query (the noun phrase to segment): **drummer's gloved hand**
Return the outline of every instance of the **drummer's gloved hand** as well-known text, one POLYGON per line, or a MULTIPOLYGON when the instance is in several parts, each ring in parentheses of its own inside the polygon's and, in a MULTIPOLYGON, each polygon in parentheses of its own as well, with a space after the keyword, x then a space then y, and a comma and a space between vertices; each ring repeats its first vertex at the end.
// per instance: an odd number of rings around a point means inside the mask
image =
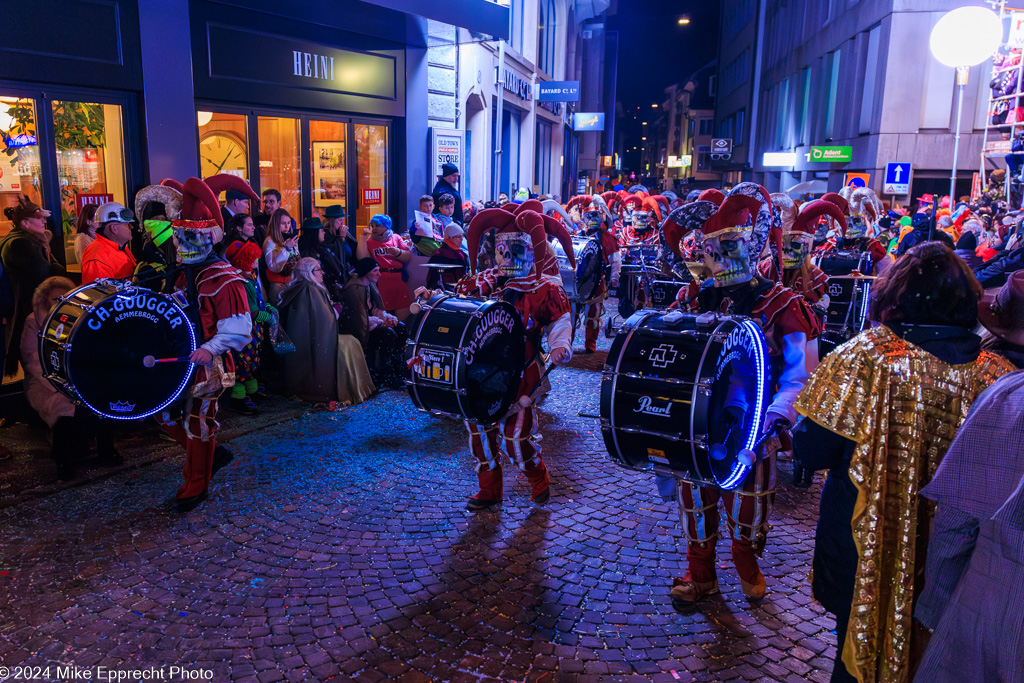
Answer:
POLYGON ((764 423, 762 427, 762 434, 768 431, 777 423, 780 423, 777 435, 780 435, 789 430, 791 425, 787 417, 769 409, 766 413, 764 423))
POLYGON ((820 300, 813 305, 813 307, 824 311, 828 310, 830 303, 830 298, 827 294, 822 296, 820 300))
POLYGON ((273 316, 270 310, 259 311, 255 318, 255 321, 257 324, 262 323, 267 323, 272 322, 273 316))
POLYGON ((557 365, 563 364, 569 360, 570 356, 569 351, 562 347, 556 347, 551 350, 550 357, 551 362, 557 365))
POLYGON ((738 406, 727 406, 724 408, 725 418, 725 424, 727 428, 742 425, 745 419, 745 411, 738 406))
POLYGON ((214 355, 209 351, 203 348, 198 348, 190 354, 190 362, 197 365, 208 365, 213 362, 214 355))

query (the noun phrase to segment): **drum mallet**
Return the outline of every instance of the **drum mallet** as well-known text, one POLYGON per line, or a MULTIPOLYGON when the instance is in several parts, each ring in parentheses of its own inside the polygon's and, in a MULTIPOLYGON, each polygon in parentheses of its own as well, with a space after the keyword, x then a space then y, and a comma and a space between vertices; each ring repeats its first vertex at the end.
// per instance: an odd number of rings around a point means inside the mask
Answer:
POLYGON ((143 358, 143 365, 148 368, 153 368, 156 364, 161 363, 186 362, 191 360, 191 356, 187 356, 168 358, 164 358, 158 359, 151 355, 148 355, 143 358))
POLYGON ((525 408, 532 404, 543 387, 544 381, 558 365, 551 364, 543 374, 534 390, 528 395, 524 395, 518 399, 518 403, 524 408, 525 408))

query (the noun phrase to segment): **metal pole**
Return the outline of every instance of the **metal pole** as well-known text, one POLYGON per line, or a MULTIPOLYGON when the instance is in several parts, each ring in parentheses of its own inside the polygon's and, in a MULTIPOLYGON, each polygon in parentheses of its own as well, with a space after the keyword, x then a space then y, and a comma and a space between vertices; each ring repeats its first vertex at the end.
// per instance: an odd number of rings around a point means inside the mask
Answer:
POLYGON ((502 157, 503 103, 503 87, 502 82, 504 66, 504 41, 499 41, 498 63, 496 83, 495 82, 497 99, 494 132, 495 139, 494 141, 495 157, 494 172, 492 180, 492 192, 491 199, 496 201, 500 192, 501 163, 502 157))
MULTIPOLYGON (((954 140, 954 146, 950 190, 950 203, 949 207, 951 212, 956 202, 955 188, 961 123, 964 88, 967 82, 968 77, 969 67, 961 66, 957 67, 958 103, 956 124, 954 140)), ((937 201, 933 208, 933 212, 937 213, 938 207, 937 201)))

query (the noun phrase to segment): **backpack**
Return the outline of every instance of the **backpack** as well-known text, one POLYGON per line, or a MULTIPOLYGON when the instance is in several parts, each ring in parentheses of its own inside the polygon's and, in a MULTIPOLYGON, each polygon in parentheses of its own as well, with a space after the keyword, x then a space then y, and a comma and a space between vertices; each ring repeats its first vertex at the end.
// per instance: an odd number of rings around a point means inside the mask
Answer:
POLYGON ((9 273, 4 265, 3 256, 3 251, 9 239, 0 240, 0 323, 9 322, 13 316, 16 302, 14 292, 13 284, 11 281, 9 273))

